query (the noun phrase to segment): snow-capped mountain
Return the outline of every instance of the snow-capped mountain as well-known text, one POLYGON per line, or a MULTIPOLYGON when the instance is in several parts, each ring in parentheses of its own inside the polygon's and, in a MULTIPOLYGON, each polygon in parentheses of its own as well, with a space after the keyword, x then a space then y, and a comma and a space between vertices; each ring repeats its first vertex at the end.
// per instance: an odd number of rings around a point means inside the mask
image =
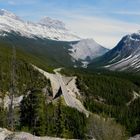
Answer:
POLYGON ((60 21, 51 19, 46 17, 39 22, 40 23, 36 23, 25 21, 24 21, 14 14, 8 11, 2 9, 1 11, 0 9, 0 27, 1 35, 5 35, 6 34, 2 32, 10 32, 12 31, 17 32, 21 34, 21 36, 23 36, 31 38, 37 37, 42 38, 46 38, 55 40, 68 41, 76 41, 81 39, 77 36, 73 34, 67 29, 65 28, 65 24, 60 21))
POLYGON ((113 52, 115 49, 116 53, 115 55, 114 53, 114 58, 108 63, 111 63, 106 66, 104 66, 112 70, 133 70, 140 71, 140 33, 133 33, 133 34, 125 36, 119 43, 116 48, 114 48, 113 52))
MULTIPOLYGON (((27 21, 22 20, 21 18, 10 12, 2 9, 1 11, 0 9, 0 36, 2 37, 9 38, 9 36, 15 38, 13 39, 18 38, 18 41, 19 39, 24 40, 24 37, 27 38, 30 43, 27 44, 31 45, 32 43, 32 39, 36 40, 40 50, 39 49, 39 53, 43 44, 41 43, 43 42, 38 39, 44 39, 43 43, 48 45, 45 45, 44 44, 42 52, 46 54, 49 52, 49 55, 51 58, 54 54, 50 54, 50 49, 52 52, 54 48, 55 55, 58 54, 60 59, 60 53, 58 53, 61 49, 61 53, 65 54, 65 58, 67 58, 66 53, 70 59, 70 62, 71 60, 73 64, 79 61, 82 63, 83 67, 86 67, 87 65, 92 59, 102 55, 108 51, 108 50, 97 43, 92 39, 83 39, 75 35, 69 30, 68 30, 63 22, 58 20, 52 19, 48 17, 45 17, 42 19, 37 23, 35 23, 27 21), (56 43, 58 48, 58 46, 60 46, 59 51, 57 47, 56 49, 56 43), (45 52, 44 49, 48 51, 48 52, 45 52), (22 37, 22 39, 20 38, 18 37, 22 37), (47 42, 51 42, 50 44, 47 42), (45 49, 44 46, 46 47, 45 49)), ((23 42, 23 41, 22 42, 22 44, 19 45, 23 46, 23 42)), ((28 41, 26 39, 24 43, 28 41)), ((77 64, 73 65, 77 67, 77 64)), ((21 43, 20 41, 17 43, 20 43, 21 43)), ((25 50, 25 45, 24 48, 25 50)))
POLYGON ((108 52, 104 55, 99 58, 99 59, 92 63, 92 67, 96 62, 97 65, 97 63, 106 68, 112 70, 117 70, 121 71, 125 70, 132 71, 140 71, 140 33, 135 33, 128 35, 124 36, 121 40, 117 45, 117 46, 108 52))

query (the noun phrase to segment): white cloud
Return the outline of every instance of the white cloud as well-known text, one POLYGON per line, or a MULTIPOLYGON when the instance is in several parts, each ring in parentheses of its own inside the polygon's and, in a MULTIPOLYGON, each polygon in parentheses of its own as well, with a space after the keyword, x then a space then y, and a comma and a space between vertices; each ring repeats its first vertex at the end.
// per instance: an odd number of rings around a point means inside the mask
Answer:
MULTIPOLYGON (((89 17, 89 9, 91 9, 87 7, 86 10, 81 8, 81 9, 74 10, 70 11, 65 10, 53 11, 49 14, 54 15, 59 19, 65 22, 68 27, 78 35, 79 35, 84 38, 92 38, 96 41, 102 45, 106 47, 111 48, 115 47, 122 37, 126 35, 126 34, 130 34, 138 31, 139 29, 140 31, 140 24, 132 23, 131 23, 127 21, 116 20, 110 17, 111 18, 101 16, 101 15, 97 17, 97 15, 96 14, 99 13, 99 9, 90 10, 95 12, 95 14, 91 15, 89 17)), ((135 13, 129 12, 127 12, 127 14, 137 14, 134 12, 135 13)), ((101 9, 100 8, 100 13, 102 13, 101 9)), ((116 11, 110 11, 112 13, 116 11)), ((130 18, 131 20, 131 15, 130 18)), ((121 12, 120 13, 121 15, 121 12)))
POLYGON ((89 16, 90 17, 84 16, 76 15, 66 20, 65 21, 69 28, 70 28, 74 31, 79 35, 81 35, 81 37, 87 38, 92 38, 96 40, 100 44, 109 48, 111 48, 117 45, 118 42, 124 35, 136 32, 140 29, 140 25, 139 24, 123 22, 118 20, 110 19, 101 17, 89 16))

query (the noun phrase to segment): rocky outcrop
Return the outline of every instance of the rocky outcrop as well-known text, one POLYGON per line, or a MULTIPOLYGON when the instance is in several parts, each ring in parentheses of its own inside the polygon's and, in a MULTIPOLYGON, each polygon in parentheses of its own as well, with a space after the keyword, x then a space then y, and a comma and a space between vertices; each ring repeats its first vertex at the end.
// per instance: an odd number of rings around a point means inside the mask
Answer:
POLYGON ((65 140, 67 139, 58 138, 50 137, 44 136, 46 137, 38 137, 28 133, 24 132, 12 132, 6 129, 4 129, 0 128, 0 140, 65 140))
MULTIPOLYGON (((5 96, 3 97, 5 98, 0 98, 0 105, 3 106, 4 110, 5 109, 7 108, 8 109, 11 102, 8 91, 5 96)), ((21 101, 22 101, 23 97, 23 95, 22 95, 18 97, 14 97, 13 103, 13 107, 18 107, 19 106, 21 101)))
POLYGON ((133 137, 129 138, 129 140, 140 140, 140 134, 137 135, 133 137))

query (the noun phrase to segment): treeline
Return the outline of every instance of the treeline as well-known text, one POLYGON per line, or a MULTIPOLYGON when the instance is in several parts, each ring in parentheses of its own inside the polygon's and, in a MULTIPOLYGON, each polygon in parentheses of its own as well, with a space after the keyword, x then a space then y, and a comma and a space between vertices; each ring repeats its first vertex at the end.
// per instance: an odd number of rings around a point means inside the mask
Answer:
MULTIPOLYGON (((116 121, 121 124, 125 126, 129 135, 134 135, 140 133, 140 118, 139 120, 140 112, 140 108, 139 110, 140 104, 140 98, 137 99, 133 101, 128 105, 128 104, 134 97, 134 91, 136 91, 139 95, 140 87, 136 83, 131 81, 133 81, 132 77, 130 78, 131 80, 130 81, 128 76, 128 78, 122 78, 118 76, 110 75, 112 74, 105 75, 98 73, 96 74, 78 74, 78 78, 77 83, 79 89, 80 89, 83 96, 83 101, 86 108, 92 112, 94 112, 104 116, 115 118, 116 121)), ((135 81, 140 81, 135 77, 134 82, 135 81)))

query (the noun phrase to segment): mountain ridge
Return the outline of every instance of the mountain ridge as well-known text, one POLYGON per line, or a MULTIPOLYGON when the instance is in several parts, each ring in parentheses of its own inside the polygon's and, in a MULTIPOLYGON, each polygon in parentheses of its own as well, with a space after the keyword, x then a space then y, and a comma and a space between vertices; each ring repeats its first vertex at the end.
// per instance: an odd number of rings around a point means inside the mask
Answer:
POLYGON ((54 40, 69 41, 74 41, 79 40, 81 39, 77 36, 71 33, 70 32, 70 31, 63 27, 64 26, 60 21, 54 20, 50 18, 47 18, 47 22, 43 24, 39 23, 29 22, 31 21, 26 21, 22 20, 22 19, 11 12, 10 12, 6 10, 2 9, 1 11, 0 9, 0 30, 8 32, 13 31, 19 32, 22 36, 26 36, 32 38, 38 37, 43 38, 49 38, 54 40), (51 25, 53 24, 54 26, 51 25), (56 27, 58 26, 59 28, 56 27), (62 28, 59 27, 61 27, 62 25, 62 28))
POLYGON ((89 67, 93 67, 95 66, 105 68, 110 70, 125 71, 134 71, 139 72, 140 70, 140 33, 131 33, 133 34, 129 34, 123 37, 115 47, 102 56, 94 60, 93 61, 89 66, 89 67))

